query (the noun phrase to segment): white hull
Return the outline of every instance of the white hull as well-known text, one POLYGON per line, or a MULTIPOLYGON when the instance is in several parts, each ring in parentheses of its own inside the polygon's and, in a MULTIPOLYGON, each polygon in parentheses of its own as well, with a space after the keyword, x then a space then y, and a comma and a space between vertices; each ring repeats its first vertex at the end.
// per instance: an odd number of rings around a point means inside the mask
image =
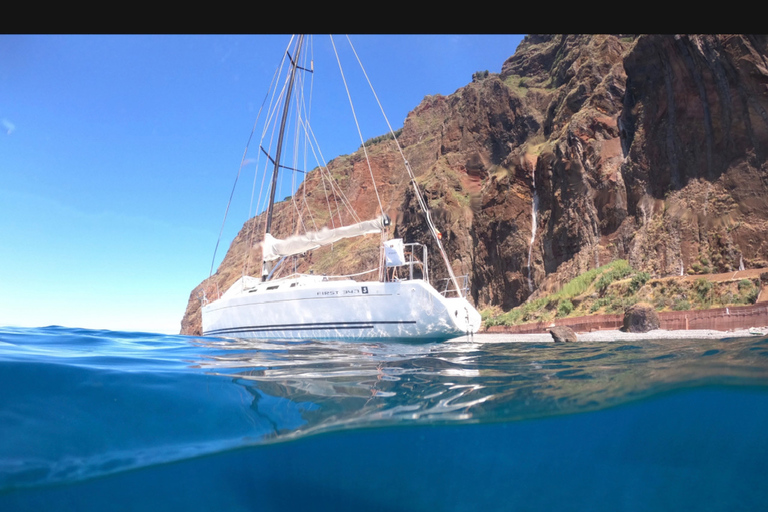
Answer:
POLYGON ((423 279, 393 282, 358 282, 351 280, 324 280, 316 275, 254 283, 249 288, 239 281, 220 299, 203 307, 202 314, 203 335, 224 337, 302 340, 398 340, 441 341, 475 332, 479 329, 481 321, 479 313, 463 298, 445 298, 423 279))

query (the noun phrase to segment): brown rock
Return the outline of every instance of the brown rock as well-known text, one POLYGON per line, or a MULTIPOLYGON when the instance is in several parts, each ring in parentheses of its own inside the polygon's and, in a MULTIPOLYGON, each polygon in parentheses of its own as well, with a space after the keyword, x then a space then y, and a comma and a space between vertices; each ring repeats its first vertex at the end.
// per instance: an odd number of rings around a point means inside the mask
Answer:
POLYGON ((553 338, 554 342, 574 342, 578 341, 577 335, 570 327, 564 326, 554 326, 549 331, 553 338))
POLYGON ((622 330, 626 332, 637 333, 643 333, 660 328, 660 323, 659 316, 651 304, 642 303, 633 305, 625 311, 622 330))

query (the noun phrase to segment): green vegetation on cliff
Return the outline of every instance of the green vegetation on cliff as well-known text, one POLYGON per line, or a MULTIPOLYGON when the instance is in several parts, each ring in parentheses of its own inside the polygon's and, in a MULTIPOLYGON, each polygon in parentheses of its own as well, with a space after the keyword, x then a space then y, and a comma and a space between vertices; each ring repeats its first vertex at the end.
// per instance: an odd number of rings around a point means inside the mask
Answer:
MULTIPOLYGON (((601 290, 604 292, 613 281, 624 277, 633 272, 626 260, 616 260, 608 264, 588 271, 567 282, 558 292, 529 301, 516 308, 501 314, 496 314, 491 310, 483 311, 484 323, 486 327, 497 325, 512 325, 542 321, 549 321, 557 317, 573 316, 577 313, 584 314, 582 307, 586 294, 598 298, 601 290)), ((609 300, 603 302, 603 307, 613 306, 616 297, 601 297, 609 300)))
POLYGON ((760 290, 760 278, 717 279, 700 276, 694 278, 687 276, 652 279, 648 273, 633 269, 626 260, 616 260, 608 264, 588 271, 567 282, 556 292, 527 302, 503 314, 490 308, 483 311, 484 327, 540 322, 549 322, 557 318, 598 314, 621 314, 627 308, 639 302, 651 303, 657 311, 676 311, 752 304, 757 300, 760 290))

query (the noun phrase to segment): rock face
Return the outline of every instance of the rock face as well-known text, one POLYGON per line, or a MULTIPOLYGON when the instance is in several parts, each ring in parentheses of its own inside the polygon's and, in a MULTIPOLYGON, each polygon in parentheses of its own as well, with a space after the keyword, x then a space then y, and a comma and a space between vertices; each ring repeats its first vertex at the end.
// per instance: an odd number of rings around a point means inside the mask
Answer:
POLYGON ((564 326, 556 326, 551 328, 549 332, 553 338, 553 342, 577 342, 578 340, 576 333, 570 327, 564 326))
MULTIPOLYGON (((533 35, 527 36, 498 73, 476 73, 471 83, 449 96, 428 96, 406 117, 399 140, 414 171, 457 274, 470 275, 470 297, 478 307, 496 306, 506 310, 558 288, 562 283, 587 270, 621 257, 654 277, 768 267, 768 35, 533 35)), ((390 140, 369 147, 379 191, 395 225, 393 235, 411 241, 430 241, 412 189, 397 166, 399 156, 390 140)), ((182 334, 199 334, 199 295, 213 296, 244 273, 258 273, 242 262, 258 260, 257 249, 246 249, 259 240, 258 217, 247 222, 216 273, 193 290, 182 325, 182 334)), ((377 241, 365 239, 334 246, 333 259, 323 250, 314 251, 296 269, 346 273, 363 270, 378 257, 377 241)), ((330 162, 331 172, 345 177, 348 198, 363 216, 374 208, 367 188, 371 175, 360 152, 330 162)), ((301 190, 322 213, 320 182, 311 171, 301 190)), ((278 234, 290 234, 288 202, 279 204, 273 224, 278 234)), ((433 280, 447 276, 436 246, 429 246, 433 280)))
POLYGON ((644 303, 639 303, 632 306, 625 311, 622 331, 632 333, 645 333, 660 328, 660 320, 658 314, 655 310, 652 305, 644 303))

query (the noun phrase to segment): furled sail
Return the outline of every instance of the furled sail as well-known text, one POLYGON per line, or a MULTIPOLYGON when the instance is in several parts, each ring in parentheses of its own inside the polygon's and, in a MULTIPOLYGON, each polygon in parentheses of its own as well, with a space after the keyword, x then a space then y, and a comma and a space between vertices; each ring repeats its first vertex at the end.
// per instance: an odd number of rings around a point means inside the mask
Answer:
POLYGON ((267 232, 262 243, 262 260, 267 261, 272 261, 284 256, 289 256, 302 253, 323 246, 331 244, 341 239, 381 232, 389 223, 389 219, 386 215, 379 218, 337 228, 324 228, 320 230, 292 236, 285 239, 277 239, 267 232))

